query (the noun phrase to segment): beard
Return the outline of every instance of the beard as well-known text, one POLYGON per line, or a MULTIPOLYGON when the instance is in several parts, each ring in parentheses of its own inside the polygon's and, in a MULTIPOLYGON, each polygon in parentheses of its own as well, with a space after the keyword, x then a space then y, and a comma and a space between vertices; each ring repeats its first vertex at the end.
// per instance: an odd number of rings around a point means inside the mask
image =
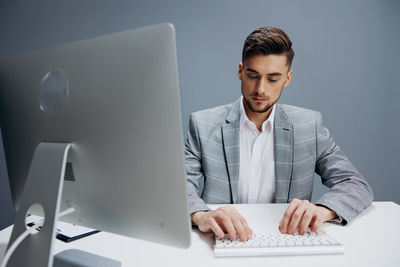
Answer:
MULTIPOLYGON (((253 105, 252 104, 243 94, 243 98, 245 102, 247 107, 248 107, 250 111, 258 113, 264 113, 270 110, 272 106, 276 103, 276 101, 273 103, 268 104, 262 107, 260 107, 258 108, 253 105)), ((257 94, 255 95, 251 97, 259 97, 261 96, 257 94)))
POLYGON ((281 86, 278 97, 273 101, 265 104, 265 106, 261 106, 253 105, 250 100, 252 97, 267 99, 271 100, 271 98, 259 93, 259 92, 256 91, 255 93, 249 96, 251 98, 249 99, 248 100, 245 96, 243 86, 243 81, 241 85, 242 94, 244 101, 246 105, 251 112, 260 113, 265 113, 271 110, 272 106, 276 104, 280 97, 282 93, 284 86, 284 82, 281 86))

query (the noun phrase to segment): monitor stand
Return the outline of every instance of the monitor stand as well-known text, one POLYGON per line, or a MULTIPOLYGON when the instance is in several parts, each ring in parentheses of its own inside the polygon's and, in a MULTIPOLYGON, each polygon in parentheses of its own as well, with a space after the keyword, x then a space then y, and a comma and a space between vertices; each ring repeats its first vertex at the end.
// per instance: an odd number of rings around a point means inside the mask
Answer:
POLYGON ((28 228, 25 224, 25 219, 29 208, 35 204, 39 204, 43 208, 45 221, 40 232, 28 235, 16 249, 10 258, 7 267, 35 266, 38 267, 61 267, 94 266, 103 267, 101 266, 116 267, 122 266, 120 262, 93 254, 78 250, 67 250, 60 253, 53 257, 53 248, 56 232, 56 225, 59 213, 64 177, 64 172, 69 150, 72 144, 66 143, 48 143, 42 142, 37 147, 35 151, 17 213, 15 219, 13 231, 7 248, 28 228))

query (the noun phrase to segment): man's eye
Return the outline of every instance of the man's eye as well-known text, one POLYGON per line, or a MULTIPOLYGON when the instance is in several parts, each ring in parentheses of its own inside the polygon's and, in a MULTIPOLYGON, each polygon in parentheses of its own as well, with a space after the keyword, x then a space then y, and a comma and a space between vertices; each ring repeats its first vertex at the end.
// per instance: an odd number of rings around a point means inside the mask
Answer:
POLYGON ((255 75, 248 74, 248 77, 252 79, 254 79, 259 78, 257 77, 259 76, 255 75))
POLYGON ((279 80, 273 79, 267 79, 271 82, 277 82, 279 80))

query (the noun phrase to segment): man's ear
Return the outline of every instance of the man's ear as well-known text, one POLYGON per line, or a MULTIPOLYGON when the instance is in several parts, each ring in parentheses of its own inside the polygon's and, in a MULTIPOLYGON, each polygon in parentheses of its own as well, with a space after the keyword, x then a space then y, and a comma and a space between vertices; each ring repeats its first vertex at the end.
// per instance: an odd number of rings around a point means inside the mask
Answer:
POLYGON ((294 70, 290 70, 287 74, 286 79, 284 86, 285 87, 289 85, 292 77, 293 71, 294 70))
POLYGON ((239 80, 242 80, 242 76, 243 66, 242 62, 240 62, 238 68, 238 76, 239 80))

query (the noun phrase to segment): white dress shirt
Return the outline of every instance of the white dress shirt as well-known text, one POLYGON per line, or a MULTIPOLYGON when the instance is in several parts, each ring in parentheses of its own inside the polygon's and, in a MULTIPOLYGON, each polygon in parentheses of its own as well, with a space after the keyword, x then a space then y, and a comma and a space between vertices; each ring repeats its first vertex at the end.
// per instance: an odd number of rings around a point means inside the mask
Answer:
POLYGON ((270 203, 274 202, 275 190, 275 175, 274 152, 274 134, 273 125, 275 113, 275 104, 268 119, 263 122, 261 133, 257 128, 255 124, 249 120, 246 114, 243 103, 243 96, 240 105, 240 164, 238 191, 238 203, 270 203))

